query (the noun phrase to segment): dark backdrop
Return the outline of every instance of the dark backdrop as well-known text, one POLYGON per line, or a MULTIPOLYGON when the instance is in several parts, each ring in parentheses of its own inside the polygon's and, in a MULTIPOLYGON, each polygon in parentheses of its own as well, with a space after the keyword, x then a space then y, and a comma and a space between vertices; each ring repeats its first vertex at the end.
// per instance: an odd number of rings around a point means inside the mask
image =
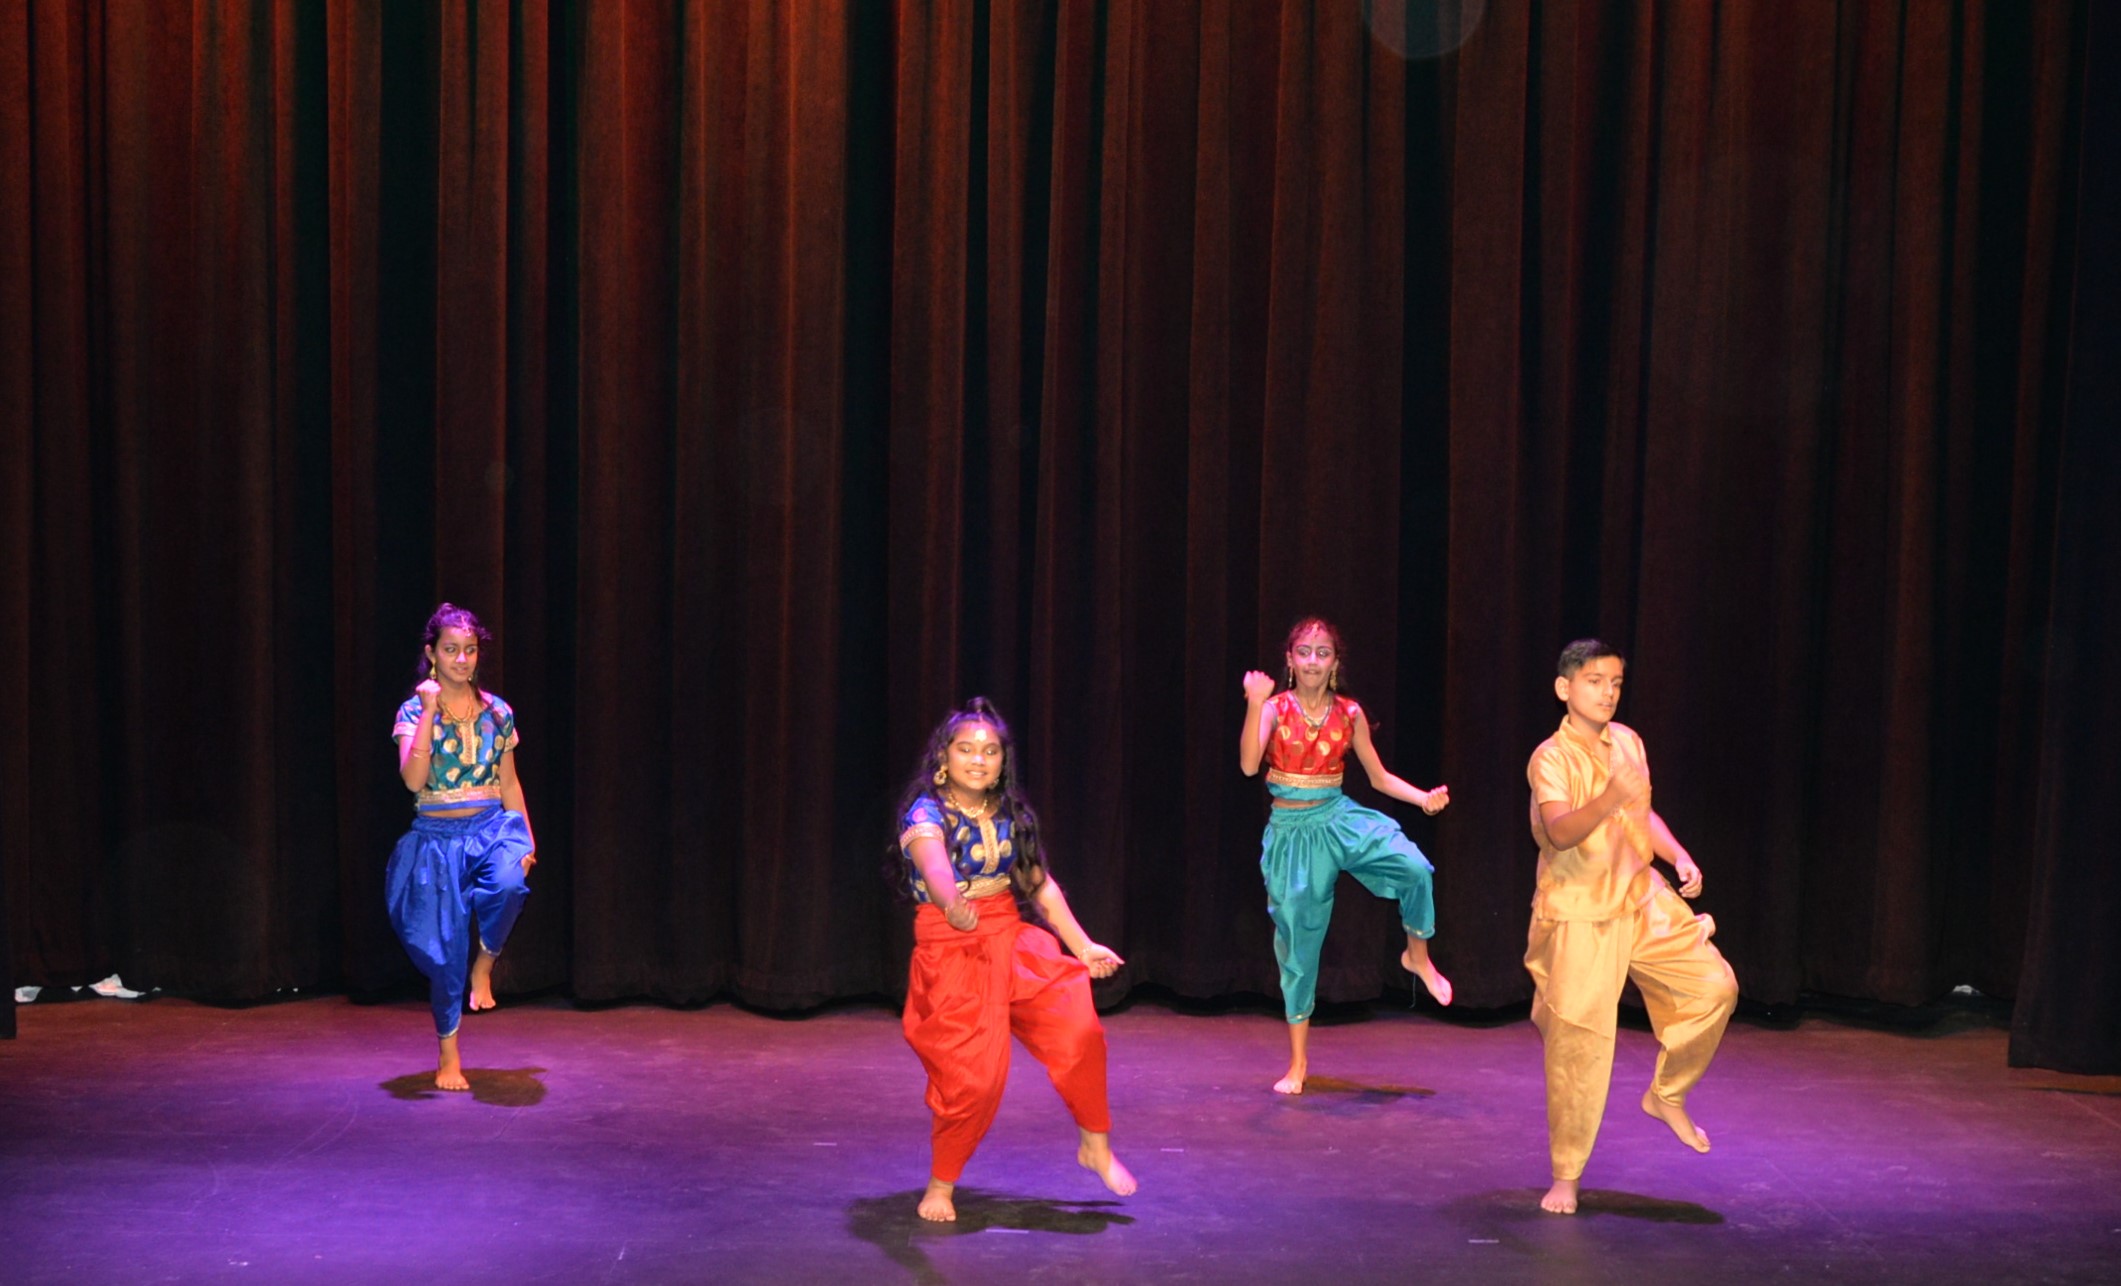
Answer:
MULTIPOLYGON (((2117 947, 2077 910, 2121 879, 2070 841, 2118 787, 2106 729, 2070 717, 2117 541, 2103 407, 2065 412, 2118 354, 2083 296, 2114 276, 2083 180, 2115 127, 2084 95, 2113 66, 2083 3, 1492 3, 1462 48, 1443 29, 1482 5, 1430 5, 1380 38, 1355 0, 1271 3, 403 3, 224 0, 104 5, 0 1, 0 848, 14 973, 248 999, 296 986, 386 990, 411 976, 381 914, 379 868, 408 811, 387 736, 436 599, 473 605, 499 634, 484 673, 516 705, 542 864, 502 985, 790 1008, 896 988, 904 923, 875 876, 896 789, 932 721, 974 691, 1010 711, 1071 900, 1131 963, 1107 996, 1149 982, 1201 997, 1274 989, 1256 860, 1263 792, 1233 767, 1241 671, 1269 667, 1298 612, 1334 616, 1393 768, 1454 789, 1447 815, 1405 820, 1439 863, 1439 955, 1468 1007, 1515 1002, 1532 865, 1522 764, 1560 716, 1548 683, 1560 643, 1595 631, 1630 651, 1628 719, 1650 744, 1662 811, 1707 869, 1706 907, 1750 997, 1779 1005, 1808 990, 1921 1003, 1960 983, 2019 1000, 2021 1052, 2059 1066, 2121 1065, 2117 947)), ((1389 906, 1349 896, 1327 947, 1327 1000, 1399 986, 1389 906)))

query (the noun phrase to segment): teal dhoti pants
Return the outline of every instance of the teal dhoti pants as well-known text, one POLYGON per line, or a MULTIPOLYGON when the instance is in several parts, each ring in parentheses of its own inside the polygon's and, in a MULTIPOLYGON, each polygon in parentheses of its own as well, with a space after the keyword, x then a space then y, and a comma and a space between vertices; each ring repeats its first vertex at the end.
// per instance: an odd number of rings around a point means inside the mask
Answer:
MULTIPOLYGON (((1287 1019, 1292 1023, 1308 1020, 1314 1010, 1318 962, 1332 910, 1338 875, 1345 871, 1375 895, 1398 901, 1402 925, 1409 935, 1424 939, 1434 936, 1433 865, 1392 818, 1334 791, 1312 808, 1273 808, 1264 835, 1261 862, 1287 1019)), ((1315 797, 1320 792, 1288 790, 1288 797, 1315 797)))

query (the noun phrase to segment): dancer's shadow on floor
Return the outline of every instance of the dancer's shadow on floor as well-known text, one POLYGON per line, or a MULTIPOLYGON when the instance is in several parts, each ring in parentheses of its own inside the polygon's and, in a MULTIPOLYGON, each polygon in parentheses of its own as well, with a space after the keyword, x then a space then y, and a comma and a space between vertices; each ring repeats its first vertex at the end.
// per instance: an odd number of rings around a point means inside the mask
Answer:
MULTIPOLYGON (((1598 1189, 1584 1189, 1579 1192, 1577 1219, 1587 1216, 1614 1216, 1663 1224, 1720 1225, 1726 1221, 1720 1213, 1694 1202, 1674 1200, 1633 1193, 1598 1189)), ((1532 1207, 1536 1210, 1542 1191, 1529 1189, 1532 1207)))
POLYGON ((2121 1096, 2121 1077, 2084 1077, 2084 1084, 2030 1084, 2016 1087, 2030 1092, 2113 1097, 2121 1096))
MULTIPOLYGON (((506 1107, 531 1107, 541 1103, 547 1091, 539 1077, 548 1070, 539 1066, 514 1069, 465 1068, 463 1073, 470 1084, 469 1097, 482 1104, 506 1107)), ((434 1070, 430 1068, 382 1082, 379 1086, 397 1099, 413 1101, 454 1096, 462 1091, 444 1091, 436 1088, 434 1070)))
POLYGON ((1406 1099, 1423 1099, 1435 1096, 1436 1091, 1425 1087, 1388 1084, 1368 1084, 1329 1076, 1313 1075, 1306 1078, 1303 1095, 1279 1096, 1287 1101, 1309 1107, 1313 1110, 1331 1112, 1374 1107, 1406 1099))
POLYGON ((1134 1223, 1134 1216, 1119 1213, 1120 1202, 1113 1200, 1068 1201, 1001 1194, 959 1185, 952 1196, 958 1217, 954 1223, 930 1223, 916 1213, 924 1188, 855 1200, 848 1207, 849 1230, 877 1247, 924 1283, 943 1280, 919 1246, 919 1240, 929 1237, 949 1237, 988 1231, 1027 1232, 1085 1235, 1101 1233, 1114 1226, 1134 1223))
POLYGON ((1539 1208, 1544 1188, 1519 1188, 1473 1194, 1451 1204, 1475 1220, 1521 1216, 1527 1222, 1618 1217, 1655 1223, 1714 1226, 1726 1222, 1721 1213, 1695 1203, 1613 1190, 1590 1188, 1580 1190, 1576 1214, 1567 1216, 1551 1214, 1539 1208))

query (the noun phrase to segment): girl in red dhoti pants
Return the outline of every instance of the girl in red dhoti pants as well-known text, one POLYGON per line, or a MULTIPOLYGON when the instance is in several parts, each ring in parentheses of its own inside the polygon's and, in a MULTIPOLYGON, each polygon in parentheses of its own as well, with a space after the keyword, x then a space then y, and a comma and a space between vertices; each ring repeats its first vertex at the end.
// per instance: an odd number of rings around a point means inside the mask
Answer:
POLYGON ((1043 1064, 1079 1127, 1078 1161, 1122 1197, 1135 1191, 1136 1181, 1110 1151, 1104 1035, 1091 1001, 1089 978, 1110 976, 1124 961, 1085 934, 1044 865, 1035 814, 1019 792, 1007 725, 983 697, 937 727, 901 810, 899 849, 905 886, 918 906, 903 1028, 928 1073, 927 1102, 933 1114, 931 1176, 917 1212, 932 1221, 954 1221, 954 1185, 997 1112, 1007 1074, 1012 1034, 1043 1064), (1053 932, 1024 920, 1015 899, 1021 892, 1053 932))

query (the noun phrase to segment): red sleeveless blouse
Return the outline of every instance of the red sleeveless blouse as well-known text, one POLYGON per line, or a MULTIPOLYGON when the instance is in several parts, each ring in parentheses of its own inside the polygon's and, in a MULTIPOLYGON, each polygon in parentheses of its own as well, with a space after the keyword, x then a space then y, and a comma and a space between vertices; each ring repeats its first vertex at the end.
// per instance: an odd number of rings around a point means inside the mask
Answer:
POLYGON ((1337 776, 1343 772, 1343 763, 1352 741, 1357 704, 1346 697, 1334 696, 1324 719, 1316 730, 1311 727, 1293 690, 1277 694, 1267 705, 1274 719, 1266 750, 1267 767, 1290 776, 1337 776))

